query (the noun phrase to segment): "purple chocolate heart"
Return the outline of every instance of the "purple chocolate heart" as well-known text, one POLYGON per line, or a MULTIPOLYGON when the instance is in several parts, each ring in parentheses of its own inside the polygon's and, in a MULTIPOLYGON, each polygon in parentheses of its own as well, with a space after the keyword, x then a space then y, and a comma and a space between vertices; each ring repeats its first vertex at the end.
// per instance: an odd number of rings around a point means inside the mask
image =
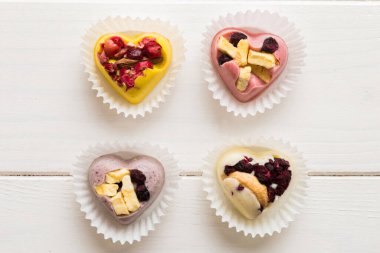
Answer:
POLYGON ((89 184, 95 195, 117 221, 122 224, 129 224, 133 222, 155 201, 162 189, 165 181, 165 173, 164 168, 158 160, 152 157, 129 152, 120 152, 116 153, 101 156, 94 160, 90 166, 89 171, 89 184), (116 215, 113 209, 110 201, 111 197, 96 195, 95 186, 105 183, 105 176, 108 172, 116 170, 121 168, 125 168, 131 170, 140 170, 146 177, 145 185, 149 191, 150 195, 149 200, 140 202, 141 206, 137 211, 127 215, 116 215))

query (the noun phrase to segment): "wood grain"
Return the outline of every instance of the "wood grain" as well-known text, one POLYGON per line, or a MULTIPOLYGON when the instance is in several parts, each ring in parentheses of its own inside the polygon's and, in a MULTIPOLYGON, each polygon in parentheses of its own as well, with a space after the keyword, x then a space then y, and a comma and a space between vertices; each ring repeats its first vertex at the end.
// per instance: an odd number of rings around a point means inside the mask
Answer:
POLYGON ((264 136, 277 136, 291 141, 302 150, 312 171, 380 171, 379 164, 375 158, 380 156, 380 70, 380 4, 342 4, 335 8, 331 4, 311 3, 265 3, 255 2, 242 4, 225 3, 191 4, 163 4, 159 5, 70 3, 38 4, 15 4, 1 3, 0 8, 0 30, 4 39, 0 40, 0 165, 1 171, 71 171, 71 165, 81 150, 97 142, 112 141, 148 141, 165 145, 174 152, 183 170, 196 170, 202 166, 202 158, 214 144, 231 139, 264 136), (278 12, 294 21, 304 36, 307 46, 306 66, 296 89, 278 106, 262 115, 246 119, 236 118, 222 108, 213 100, 202 79, 200 66, 201 58, 200 50, 202 37, 206 25, 214 18, 228 12, 258 8, 278 12), (133 15, 166 18, 178 25, 187 40, 187 58, 172 95, 160 109, 142 119, 125 119, 106 108, 90 89, 90 84, 80 64, 79 46, 81 37, 88 25, 109 15, 133 15))
POLYGON ((72 252, 154 252, 158 250, 164 252, 226 252, 296 252, 357 252, 376 253, 380 247, 378 236, 378 229, 380 225, 380 204, 378 194, 380 190, 380 177, 340 178, 313 177, 310 183, 309 196, 304 210, 288 228, 279 234, 261 239, 247 238, 222 224, 210 208, 201 189, 201 181, 197 178, 182 179, 176 203, 170 207, 169 213, 148 237, 131 246, 123 246, 106 241, 91 228, 75 201, 72 192, 71 178, 51 177, 12 178, 0 178, 0 198, 3 203, 0 207, 0 251, 21 253, 30 251, 63 253, 72 252))

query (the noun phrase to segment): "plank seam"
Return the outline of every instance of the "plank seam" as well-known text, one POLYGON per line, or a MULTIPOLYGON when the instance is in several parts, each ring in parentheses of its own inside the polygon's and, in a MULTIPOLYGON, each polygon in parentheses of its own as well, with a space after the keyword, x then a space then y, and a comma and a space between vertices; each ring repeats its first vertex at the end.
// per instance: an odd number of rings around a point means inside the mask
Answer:
MULTIPOLYGON (((31 172, 21 171, 17 172, 7 171, 0 171, 0 177, 72 177, 71 173, 67 172, 31 172)), ((340 177, 349 176, 347 177, 358 176, 356 177, 364 176, 366 177, 373 176, 377 177, 380 176, 380 172, 371 171, 363 172, 320 172, 317 171, 313 172, 309 172, 308 175, 312 177, 316 176, 320 177, 321 176, 332 177, 337 176, 335 177, 340 177)), ((184 177, 201 177, 203 172, 199 171, 183 171, 178 175, 184 177)))

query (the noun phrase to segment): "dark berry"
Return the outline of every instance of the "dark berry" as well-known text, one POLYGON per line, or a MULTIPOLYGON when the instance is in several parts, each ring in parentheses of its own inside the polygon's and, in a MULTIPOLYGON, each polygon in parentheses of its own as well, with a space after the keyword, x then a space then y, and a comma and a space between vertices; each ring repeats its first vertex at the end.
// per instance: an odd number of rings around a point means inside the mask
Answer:
POLYGON ((127 58, 137 60, 141 60, 143 57, 143 53, 142 49, 134 47, 131 47, 130 49, 129 47, 126 53, 127 58))
POLYGON ((276 194, 275 190, 271 187, 267 187, 268 195, 269 202, 274 202, 276 194))
POLYGON ((276 160, 277 162, 280 166, 284 170, 288 169, 290 166, 289 162, 284 159, 279 158, 275 158, 275 162, 276 160))
POLYGON ((229 56, 225 54, 221 54, 218 58, 218 64, 220 65, 224 64, 224 63, 232 60, 233 59, 229 56))
POLYGON ((254 170, 254 166, 245 160, 244 159, 240 161, 234 166, 236 169, 238 171, 250 174, 254 170))
POLYGON ((269 163, 265 163, 265 167, 270 171, 273 171, 274 169, 274 167, 271 163, 267 162, 269 163))
POLYGON ((130 174, 131 180, 132 182, 137 184, 138 185, 144 185, 145 181, 146 181, 146 177, 145 176, 140 170, 134 169, 132 170, 130 170, 130 174))
POLYGON ((278 50, 279 46, 277 42, 274 38, 270 37, 269 37, 264 40, 263 45, 261 49, 261 51, 269 53, 273 53, 278 50))
POLYGON ((290 170, 285 170, 281 172, 280 172, 278 176, 273 179, 273 182, 286 188, 289 184, 291 179, 292 174, 290 170))
POLYGON ((247 36, 246 35, 242 33, 236 32, 237 33, 233 33, 230 38, 230 40, 229 40, 231 44, 233 44, 236 48, 238 43, 238 42, 243 39, 247 39, 247 36))
POLYGON ((228 176, 232 173, 236 171, 237 170, 233 167, 235 166, 226 165, 224 171, 225 175, 228 176))
POLYGON ((275 190, 275 193, 277 196, 281 196, 285 191, 287 187, 281 186, 283 185, 278 185, 275 190))
POLYGON ((271 178, 271 174, 270 172, 265 166, 261 165, 258 165, 254 167, 255 176, 256 176, 260 183, 267 185, 270 183, 271 178))
POLYGON ((239 185, 237 188, 238 191, 242 191, 244 188, 244 186, 240 184, 239 185))
POLYGON ((136 195, 138 199, 140 202, 144 201, 148 201, 150 197, 150 194, 148 190, 145 185, 138 185, 135 190, 136 191, 136 195))
POLYGON ((246 156, 244 156, 244 161, 248 163, 252 162, 253 160, 254 159, 246 156))
POLYGON ((121 191, 123 183, 122 185, 122 182, 118 182, 120 183, 117 183, 118 187, 118 191, 117 189, 118 192, 121 191))

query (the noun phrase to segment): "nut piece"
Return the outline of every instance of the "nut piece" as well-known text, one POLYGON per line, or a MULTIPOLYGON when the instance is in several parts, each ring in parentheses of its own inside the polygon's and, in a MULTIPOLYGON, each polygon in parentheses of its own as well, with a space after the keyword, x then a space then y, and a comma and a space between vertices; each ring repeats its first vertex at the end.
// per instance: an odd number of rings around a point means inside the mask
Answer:
POLYGON ((251 65, 251 72, 266 83, 268 84, 271 80, 271 78, 272 78, 269 70, 261 66, 255 65, 251 65))
POLYGON ((249 48, 249 44, 247 39, 241 39, 237 45, 237 51, 235 61, 236 59, 237 64, 241 67, 242 67, 247 65, 247 57, 249 48))
POLYGON ((129 213, 128 209, 124 200, 122 196, 121 192, 118 192, 115 196, 111 198, 111 203, 114 210, 117 216, 118 215, 128 215, 129 213))
POLYGON ((217 47, 221 52, 226 54, 233 58, 235 58, 237 53, 237 48, 232 45, 229 41, 222 36, 219 39, 217 47))
POLYGON ((95 186, 95 190, 98 195, 103 196, 107 196, 111 197, 117 195, 118 185, 114 184, 102 184, 100 185, 95 186))
POLYGON ((140 203, 135 193, 133 184, 129 175, 127 175, 122 179, 122 183, 123 185, 121 191, 124 197, 124 200, 130 212, 133 212, 139 209, 140 207, 140 203))
POLYGON ((250 66, 246 66, 246 67, 240 69, 239 77, 236 84, 236 88, 240 91, 243 91, 247 89, 248 83, 250 79, 251 73, 251 68, 250 66))
POLYGON ((113 171, 107 173, 105 179, 106 183, 111 184, 113 184, 121 182, 124 176, 130 174, 129 170, 124 168, 123 168, 113 171))
POLYGON ((274 55, 266 53, 253 51, 254 50, 249 50, 248 57, 248 63, 254 65, 258 65, 264 67, 268 69, 272 68, 278 64, 278 62, 274 55))
POLYGON ((249 189, 255 194, 261 205, 265 208, 268 204, 268 197, 267 190, 266 186, 261 184, 255 176, 251 174, 236 171, 236 172, 231 173, 229 177, 237 179, 240 183, 241 184, 249 189))

